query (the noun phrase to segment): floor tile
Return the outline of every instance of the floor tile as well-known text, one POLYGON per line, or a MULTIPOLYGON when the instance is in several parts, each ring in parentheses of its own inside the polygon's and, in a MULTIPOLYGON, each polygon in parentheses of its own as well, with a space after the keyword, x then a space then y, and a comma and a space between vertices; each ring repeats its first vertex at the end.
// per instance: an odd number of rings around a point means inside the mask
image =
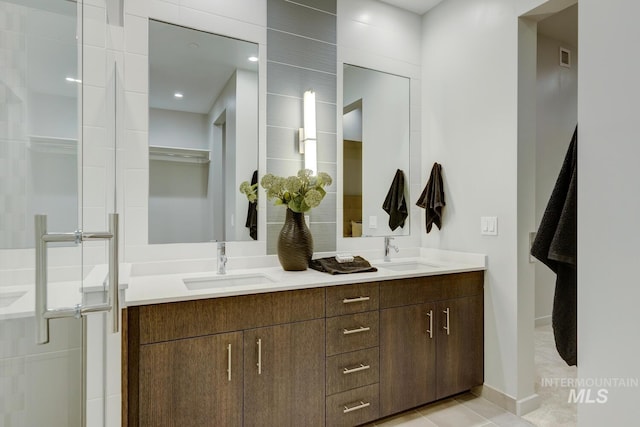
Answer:
POLYGON ((448 399, 438 404, 421 408, 417 411, 439 427, 480 427, 487 424, 490 421, 463 405, 453 399, 448 399))
POLYGON ((386 419, 378 421, 374 426, 383 427, 438 427, 437 425, 425 418, 416 411, 410 411, 410 412, 401 414, 401 415, 386 419))
POLYGON ((483 417, 500 427, 532 427, 533 424, 501 408, 485 399, 475 396, 471 393, 467 393, 456 397, 455 400, 483 417))

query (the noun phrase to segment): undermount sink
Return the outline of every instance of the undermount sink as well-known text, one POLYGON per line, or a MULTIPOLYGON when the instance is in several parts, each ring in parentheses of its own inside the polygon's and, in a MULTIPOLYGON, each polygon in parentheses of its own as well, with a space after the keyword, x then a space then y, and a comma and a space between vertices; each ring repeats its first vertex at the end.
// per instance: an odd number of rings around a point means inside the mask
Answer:
POLYGON ((275 281, 270 277, 261 273, 256 273, 252 274, 237 274, 221 275, 193 278, 186 278, 182 280, 188 290, 198 290, 216 288, 222 288, 238 286, 255 285, 259 285, 272 283, 275 281))
POLYGON ((17 301, 25 295, 28 291, 17 291, 11 292, 0 292, 0 308, 4 308, 8 307, 17 301))
POLYGON ((376 267, 394 271, 408 271, 419 270, 429 268, 438 268, 438 266, 424 262, 418 261, 393 261, 389 262, 384 262, 376 264, 376 267))

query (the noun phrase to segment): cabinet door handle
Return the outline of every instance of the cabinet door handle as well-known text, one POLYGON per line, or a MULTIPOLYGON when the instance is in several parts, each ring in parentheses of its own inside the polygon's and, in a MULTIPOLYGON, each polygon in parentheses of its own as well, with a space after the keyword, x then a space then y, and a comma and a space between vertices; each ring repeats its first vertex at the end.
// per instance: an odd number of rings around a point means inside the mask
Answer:
POLYGON ((344 368, 343 370, 343 374, 345 374, 345 375, 361 371, 365 370, 370 369, 370 365, 365 365, 361 363, 358 367, 352 368, 344 368))
POLYGON ((227 367, 228 379, 229 383, 231 381, 232 371, 232 345, 230 344, 228 344, 227 349, 228 363, 227 367))
POLYGON ((258 361, 256 365, 257 365, 258 371, 258 375, 261 375, 262 366, 262 362, 261 339, 258 339, 256 343, 257 344, 258 352, 258 361))
POLYGON ((429 338, 433 338, 433 310, 429 310, 429 311, 427 314, 427 316, 429 320, 429 327, 427 331, 426 331, 429 336, 429 338))
POLYGON ((354 406, 349 407, 351 406, 346 405, 344 406, 343 413, 347 413, 358 410, 363 409, 370 406, 369 402, 360 401, 359 403, 354 406))
POLYGON ((346 335, 352 334, 365 332, 370 331, 370 327, 360 326, 360 327, 353 329, 343 329, 343 334, 346 335))
POLYGON ((446 310, 443 310, 443 312, 446 316, 446 322, 444 327, 442 328, 447 331, 447 335, 450 335, 450 310, 448 306, 446 310))
POLYGON ((351 298, 347 298, 343 299, 343 304, 346 304, 360 302, 369 301, 371 297, 367 296, 361 296, 359 297, 351 298))

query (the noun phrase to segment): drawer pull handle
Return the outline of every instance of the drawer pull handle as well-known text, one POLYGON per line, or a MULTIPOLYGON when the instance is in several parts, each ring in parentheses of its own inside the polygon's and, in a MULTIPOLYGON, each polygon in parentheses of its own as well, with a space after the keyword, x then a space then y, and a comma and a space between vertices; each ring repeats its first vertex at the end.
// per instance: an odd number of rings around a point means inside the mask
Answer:
POLYGON ((429 321, 429 327, 427 331, 427 333, 429 336, 429 338, 433 338, 433 310, 430 310, 427 314, 429 321))
POLYGON ((343 333, 344 335, 348 335, 352 334, 365 332, 370 331, 370 327, 359 326, 361 327, 354 329, 343 329, 343 333))
POLYGON ((228 380, 229 382, 233 379, 231 378, 232 372, 232 345, 230 344, 229 343, 227 347, 228 359, 228 367, 227 365, 228 380))
POLYGON ((257 365, 258 371, 258 375, 261 375, 262 365, 262 346, 261 339, 258 339, 256 343, 257 344, 258 354, 258 361, 256 365, 257 365))
POLYGON ((348 298, 343 299, 343 304, 346 304, 360 302, 369 301, 371 297, 367 296, 360 296, 362 297, 348 298))
POLYGON ((370 365, 367 365, 361 364, 357 367, 353 368, 344 368, 343 370, 343 374, 349 374, 370 369, 370 365))
POLYGON ((360 401, 356 406, 352 406, 350 407, 346 405, 344 407, 343 413, 347 413, 362 409, 363 409, 370 406, 369 402, 360 401))
POLYGON ((443 310, 443 313, 446 314, 446 325, 442 328, 445 330, 446 330, 447 335, 450 335, 450 310, 448 306, 446 310, 443 310))

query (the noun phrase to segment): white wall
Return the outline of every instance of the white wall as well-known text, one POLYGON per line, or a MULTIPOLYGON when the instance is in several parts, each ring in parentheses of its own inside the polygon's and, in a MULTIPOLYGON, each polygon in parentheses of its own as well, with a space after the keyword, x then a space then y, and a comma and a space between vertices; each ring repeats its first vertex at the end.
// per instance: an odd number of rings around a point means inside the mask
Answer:
POLYGON ((535 400, 533 358, 533 307, 527 310, 520 306, 525 295, 533 290, 521 289, 518 277, 518 233, 521 233, 518 216, 518 187, 523 178, 518 175, 518 45, 519 29, 516 8, 512 0, 477 1, 449 0, 442 3, 423 17, 422 41, 423 111, 423 177, 425 181, 434 160, 442 164, 446 203, 442 230, 435 229, 421 239, 423 246, 488 254, 488 270, 485 276, 485 390, 496 392, 507 400, 506 406, 515 411, 523 410, 526 403, 535 400), (481 216, 498 216, 498 236, 481 236, 479 226, 481 216))
MULTIPOLYGON (((640 12, 640 3, 634 0, 580 0, 579 23, 580 68, 578 96, 579 141, 578 148, 578 220, 578 375, 580 379, 609 378, 640 378, 638 304, 640 293, 637 264, 640 257, 638 214, 640 210, 640 193, 637 186, 640 181, 638 130, 638 100, 640 96, 640 58, 625 41, 640 40, 640 27, 636 24, 640 12)), ((608 387, 608 400, 605 404, 587 403, 578 406, 578 424, 583 427, 608 425, 635 425, 640 417, 639 388, 608 387)))
MULTIPOLYGON (((557 178, 577 122, 578 50, 567 43, 538 34, 537 53, 537 104, 535 194, 535 225, 539 225, 557 178), (572 51, 572 68, 559 66, 559 50, 561 46, 572 51)), ((555 286, 556 275, 542 263, 536 262, 535 267, 535 316, 537 325, 550 322, 555 286)))
MULTIPOLYGON (((421 21, 418 15, 375 0, 338 0, 337 7, 338 64, 337 69, 338 99, 342 99, 343 89, 343 64, 350 64, 410 78, 410 163, 405 182, 410 199, 407 206, 410 211, 407 221, 412 234, 405 236, 397 236, 395 243, 401 247, 417 247, 420 243, 420 235, 424 225, 424 212, 414 204, 426 181, 422 181, 421 142, 421 97, 413 95, 421 93, 421 59, 420 55, 421 37, 421 21)), ((375 248, 380 248, 380 257, 383 253, 383 239, 379 237, 358 239, 342 238, 342 221, 338 221, 337 250, 352 251, 375 248)), ((337 125, 338 148, 337 155, 338 167, 337 182, 342 183, 342 126, 337 125)), ((341 190, 339 185, 337 203, 338 207, 337 218, 343 218, 341 190)), ((378 225, 386 225, 388 218, 382 210, 383 216, 379 214, 378 225)), ((342 123, 342 110, 338 109, 337 123, 342 123)), ((384 186, 386 192, 391 184, 392 175, 384 186)))
POLYGON ((167 147, 174 147, 198 149, 209 149, 208 138, 208 130, 207 115, 182 111, 151 108, 149 110, 149 145, 167 147))

